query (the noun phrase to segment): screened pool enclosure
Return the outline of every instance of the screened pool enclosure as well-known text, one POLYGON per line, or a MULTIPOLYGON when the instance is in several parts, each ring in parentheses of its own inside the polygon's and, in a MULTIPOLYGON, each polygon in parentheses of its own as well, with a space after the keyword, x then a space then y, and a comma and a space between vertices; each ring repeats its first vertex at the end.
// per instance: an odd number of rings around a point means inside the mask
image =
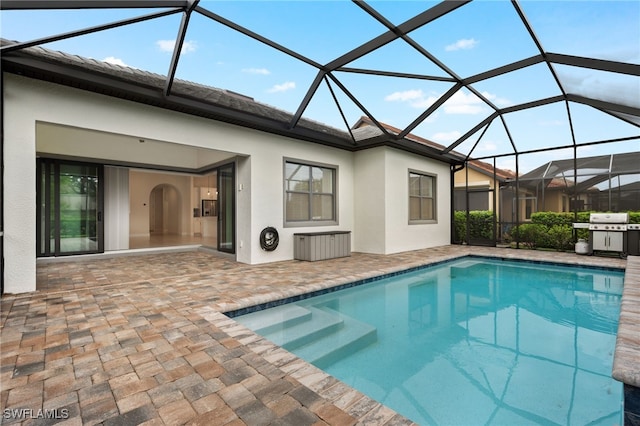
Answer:
POLYGON ((50 75, 49 79, 108 94, 225 121, 265 131, 353 151, 384 145, 438 159, 452 164, 452 241, 486 245, 514 241, 513 228, 532 220, 540 212, 574 214, 589 211, 640 211, 640 2, 446 1, 442 2, 342 1, 280 2, 164 0, 47 0, 5 0, 0 3, 2 14, 2 63, 4 71, 50 75), (100 76, 88 71, 58 75, 54 66, 44 69, 31 66, 29 53, 41 48, 112 63, 115 74, 134 69, 162 76, 164 83, 134 94, 125 83, 100 86, 100 76), (235 95, 234 102, 222 102, 220 98, 202 99, 181 91, 181 81, 196 82, 235 95), (352 127, 364 117, 374 131, 357 131, 352 127), (275 106, 282 114, 267 113, 260 105, 275 106))

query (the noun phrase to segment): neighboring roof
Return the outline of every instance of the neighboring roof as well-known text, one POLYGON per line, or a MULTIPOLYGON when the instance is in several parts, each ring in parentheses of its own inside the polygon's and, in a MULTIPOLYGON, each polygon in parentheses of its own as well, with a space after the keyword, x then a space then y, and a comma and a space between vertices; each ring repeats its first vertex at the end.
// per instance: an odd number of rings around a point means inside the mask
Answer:
POLYGON ((536 185, 542 181, 548 187, 560 187, 575 186, 577 191, 585 191, 603 182, 616 177, 626 175, 639 175, 640 152, 630 152, 626 153, 577 158, 574 163, 574 159, 556 160, 546 163, 526 174, 519 177, 520 185, 527 186, 536 185))
MULTIPOLYGON (((132 68, 38 47, 29 47, 2 56, 2 70, 38 79, 159 107, 239 125, 302 140, 354 151, 381 145, 387 145, 449 163, 455 163, 459 160, 451 155, 441 154, 438 149, 406 139, 391 137, 361 144, 357 143, 369 138, 365 135, 354 135, 312 120, 300 118, 296 127, 289 127, 293 114, 256 101, 252 98, 238 93, 174 78, 170 95, 163 95, 166 76, 132 68)), ((7 46, 17 42, 0 39, 0 45, 7 46)))
MULTIPOLYGON (((385 131, 394 135, 399 135, 402 131, 395 127, 378 121, 379 128, 369 117, 362 116, 353 127, 352 131, 354 134, 366 136, 368 138, 380 137, 385 131)), ((494 170, 497 180, 502 181, 515 178, 515 173, 512 171, 498 168, 494 168, 491 164, 478 160, 469 160, 467 164, 474 169, 493 178, 494 170)), ((445 149, 445 146, 413 134, 409 133, 405 138, 421 144, 432 147, 439 150, 445 149)), ((451 154, 459 157, 461 162, 466 160, 465 156, 452 150, 451 154)))

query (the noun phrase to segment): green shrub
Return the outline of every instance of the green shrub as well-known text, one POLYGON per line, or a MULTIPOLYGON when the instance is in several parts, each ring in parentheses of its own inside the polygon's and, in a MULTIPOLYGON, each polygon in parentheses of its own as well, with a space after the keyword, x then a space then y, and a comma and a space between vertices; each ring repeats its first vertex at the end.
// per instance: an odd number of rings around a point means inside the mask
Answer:
POLYGON ((470 238, 479 239, 492 239, 493 235, 494 217, 493 212, 489 211, 469 211, 469 230, 470 238))
POLYGON ((534 223, 525 223, 513 228, 511 233, 512 237, 518 241, 526 247, 531 248, 543 247, 547 244, 544 240, 546 237, 546 232, 547 228, 543 225, 534 223))
POLYGON ((467 227, 466 222, 466 211, 454 211, 454 243, 458 243, 458 244, 462 243, 466 241, 466 231, 467 227))
MULTIPOLYGON (((574 214, 565 212, 561 213, 553 212, 539 212, 531 214, 531 222, 534 223, 543 225, 550 228, 556 225, 571 225, 575 220, 574 214)), ((588 222, 588 216, 587 219, 588 222)))
POLYGON ((548 229, 547 234, 549 240, 550 246, 554 248, 559 251, 570 249, 573 243, 572 226, 568 225, 554 225, 548 229))
MULTIPOLYGON (((531 223, 523 223, 510 229, 504 236, 505 241, 517 240, 526 247, 535 248, 554 248, 558 250, 572 249, 574 238, 573 222, 588 223, 591 212, 578 212, 576 216, 573 212, 539 212, 531 214, 531 223)), ((470 211, 469 216, 469 233, 471 239, 493 239, 493 213, 489 211, 470 211)), ((455 211, 454 216, 454 242, 459 243, 467 242, 467 216, 465 211, 455 211)), ((575 229, 575 239, 589 239, 590 235, 588 229, 575 229)), ((640 223, 640 212, 629 212, 630 223, 640 223)))
MULTIPOLYGON (((469 237, 472 239, 493 239, 494 216, 492 211, 470 211, 468 223, 469 225, 469 237)), ((460 243, 467 242, 467 216, 466 211, 454 211, 454 243, 460 243)))

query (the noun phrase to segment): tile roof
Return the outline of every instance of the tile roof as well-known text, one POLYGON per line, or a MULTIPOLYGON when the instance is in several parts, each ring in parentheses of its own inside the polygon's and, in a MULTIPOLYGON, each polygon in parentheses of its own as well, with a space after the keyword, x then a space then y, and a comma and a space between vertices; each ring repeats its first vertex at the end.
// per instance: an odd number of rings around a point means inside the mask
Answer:
MULTIPOLYGON (((374 122, 368 117, 362 116, 354 126, 354 133, 361 135, 366 135, 370 138, 377 136, 383 135, 384 132, 376 126, 374 122)), ((488 175, 493 175, 494 168, 491 164, 477 160, 469 160, 469 166, 479 171, 488 175)), ((406 139, 440 150, 447 148, 440 144, 410 133, 406 137, 406 139)), ((496 176, 499 180, 511 179, 515 178, 515 173, 510 170, 495 168, 496 176)), ((380 126, 393 135, 397 135, 402 132, 399 128, 380 122, 380 126)), ((452 153, 460 158, 461 162, 465 160, 465 155, 453 151, 452 153)))

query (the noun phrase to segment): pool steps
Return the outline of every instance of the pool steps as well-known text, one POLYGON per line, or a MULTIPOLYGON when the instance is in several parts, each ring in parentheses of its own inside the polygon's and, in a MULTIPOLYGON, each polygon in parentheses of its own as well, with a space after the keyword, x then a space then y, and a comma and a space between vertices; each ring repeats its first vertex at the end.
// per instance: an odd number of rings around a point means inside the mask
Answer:
POLYGON ((277 330, 267 333, 257 329, 257 332, 278 345, 283 347, 288 350, 292 350, 313 341, 334 333, 338 331, 343 324, 343 320, 339 317, 330 314, 322 310, 308 306, 308 309, 311 314, 306 321, 284 326, 277 330))
POLYGON ((276 331, 280 329, 284 326, 290 326, 305 321, 309 320, 312 314, 309 310, 292 304, 286 304, 263 311, 256 311, 238 318, 239 321, 248 328, 263 336, 276 331))
POLYGON ((327 308, 323 308, 342 319, 342 326, 337 332, 328 335, 318 340, 297 348, 293 351, 300 357, 322 368, 327 366, 338 360, 370 345, 377 341, 377 332, 376 328, 370 325, 359 321, 327 308))
POLYGON ((264 311, 259 311, 240 317, 236 317, 237 321, 273 342, 292 352, 309 362, 317 364, 330 364, 331 360, 335 360, 361 349, 377 341, 377 332, 376 328, 368 324, 358 321, 325 306, 319 307, 303 307, 295 305, 283 305, 264 311))

